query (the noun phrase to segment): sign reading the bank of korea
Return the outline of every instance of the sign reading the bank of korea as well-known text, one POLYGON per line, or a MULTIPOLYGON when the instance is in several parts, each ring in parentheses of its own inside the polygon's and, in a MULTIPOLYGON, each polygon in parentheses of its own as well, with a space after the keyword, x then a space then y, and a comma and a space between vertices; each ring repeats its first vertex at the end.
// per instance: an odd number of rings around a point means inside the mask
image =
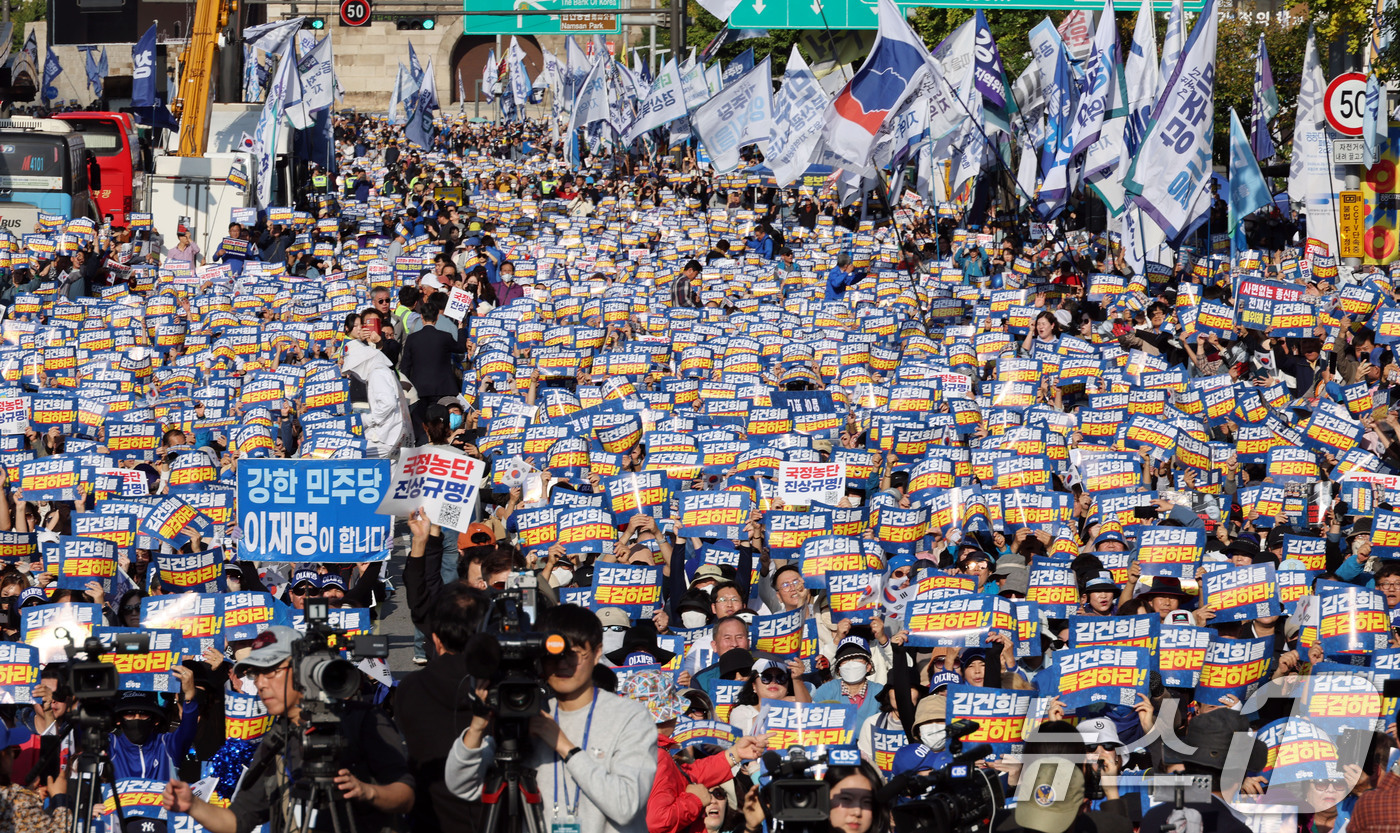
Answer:
POLYGON ((118 676, 118 689, 122 691, 145 691, 163 693, 176 691, 178 686, 171 672, 179 663, 183 636, 180 631, 168 629, 113 627, 94 627, 92 634, 110 649, 100 657, 101 661, 116 667, 118 676), (119 653, 109 650, 135 636, 148 636, 148 650, 134 653, 119 653))
POLYGON ((469 0, 464 5, 464 34, 468 35, 617 34, 620 28, 616 14, 578 14, 579 11, 614 11, 619 9, 619 0, 469 0), (555 12, 559 14, 508 14, 515 11, 555 12), (473 14, 486 11, 499 11, 507 14, 473 14))
MULTIPOLYGON (((380 514, 407 517, 416 509, 423 508, 432 523, 452 529, 465 529, 472 519, 486 469, 484 463, 454 449, 427 446, 402 452, 399 462, 395 464, 389 488, 378 510, 380 514)), ((370 461, 343 461, 358 463, 370 461)))
POLYGON ((1147 694, 1148 679, 1152 664, 1149 652, 1144 648, 1120 646, 1098 646, 1063 650, 1055 653, 1050 673, 1040 673, 1036 679, 1041 696, 1058 697, 1068 711, 1099 703, 1131 707, 1138 702, 1138 693, 1147 694))
POLYGON ((590 606, 595 612, 603 607, 618 607, 629 613, 634 621, 644 618, 650 618, 661 605, 662 568, 657 566, 598 563, 595 568, 593 590, 590 606))
POLYGON ((1269 563, 1230 568, 1209 573, 1203 578, 1204 591, 1203 604, 1215 611, 1215 622, 1247 621, 1265 617, 1278 616, 1280 612, 1278 600, 1274 565, 1269 563))
MULTIPOLYGON (((861 0, 742 0, 730 15, 728 24, 731 29, 752 28, 785 29, 877 29, 876 4, 861 0)), ((1096 12, 1102 10, 1102 4, 1087 0, 895 0, 901 8, 928 7, 1046 10, 1066 10, 1081 9, 1096 12)), ((1185 7, 1187 11, 1200 11, 1204 6, 1204 0, 1186 0, 1185 7)), ((1172 5, 1168 0, 1152 0, 1157 11, 1168 11, 1172 5)), ((468 16, 468 34, 474 33, 468 16)))
POLYGON ((0 642, 0 704, 24 704, 33 702, 32 691, 39 681, 39 649, 32 645, 10 642, 0 642))
POLYGON ((387 559, 391 538, 391 520, 376 512, 389 494, 389 461, 362 459, 300 460, 241 458, 238 465, 238 518, 243 537, 239 547, 240 559, 251 561, 354 563, 387 559))
POLYGON ((1023 748, 1023 732, 1033 693, 1024 691, 982 688, 963 684, 949 684, 947 694, 946 722, 951 725, 955 720, 966 719, 975 721, 979 727, 971 734, 963 737, 964 742, 971 744, 988 743, 996 754, 1019 754, 1023 748))
POLYGON ((855 728, 856 706, 852 704, 790 702, 773 700, 766 700, 760 710, 755 726, 755 734, 767 733, 767 748, 785 750, 792 746, 838 745, 850 743, 855 728))

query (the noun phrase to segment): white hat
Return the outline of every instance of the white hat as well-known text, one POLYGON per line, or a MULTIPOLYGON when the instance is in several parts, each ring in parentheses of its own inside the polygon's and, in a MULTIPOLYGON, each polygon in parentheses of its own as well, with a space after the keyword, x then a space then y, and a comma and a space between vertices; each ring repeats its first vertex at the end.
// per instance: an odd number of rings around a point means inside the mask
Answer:
POLYGON ((1073 318, 1071 314, 1068 310, 1058 309, 1053 312, 1053 316, 1062 328, 1067 328, 1071 326, 1073 318))
POLYGON ((440 282, 436 276, 431 274, 421 279, 421 285, 430 289, 437 290, 445 289, 445 286, 440 282))
POLYGON ((1077 727, 1086 745, 1090 747, 1101 745, 1117 747, 1122 745, 1115 724, 1107 718, 1100 717, 1080 722, 1077 727))

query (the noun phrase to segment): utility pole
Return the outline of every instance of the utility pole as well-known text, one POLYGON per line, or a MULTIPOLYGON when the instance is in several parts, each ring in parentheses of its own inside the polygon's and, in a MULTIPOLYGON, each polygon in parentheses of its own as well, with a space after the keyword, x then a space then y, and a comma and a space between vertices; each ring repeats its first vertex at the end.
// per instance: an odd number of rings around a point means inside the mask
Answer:
POLYGON ((672 55, 679 61, 685 47, 684 18, 686 11, 686 0, 670 0, 671 14, 671 41, 672 55))

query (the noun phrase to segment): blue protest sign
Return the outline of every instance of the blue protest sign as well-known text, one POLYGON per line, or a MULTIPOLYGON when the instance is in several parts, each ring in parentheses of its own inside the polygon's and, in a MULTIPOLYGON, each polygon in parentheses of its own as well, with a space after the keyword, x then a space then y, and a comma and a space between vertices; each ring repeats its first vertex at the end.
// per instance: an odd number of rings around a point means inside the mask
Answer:
POLYGON ((238 496, 239 526, 244 536, 240 544, 240 559, 252 561, 355 563, 387 559, 392 541, 391 517, 375 514, 388 489, 390 468, 388 460, 360 459, 301 460, 239 459, 238 496))

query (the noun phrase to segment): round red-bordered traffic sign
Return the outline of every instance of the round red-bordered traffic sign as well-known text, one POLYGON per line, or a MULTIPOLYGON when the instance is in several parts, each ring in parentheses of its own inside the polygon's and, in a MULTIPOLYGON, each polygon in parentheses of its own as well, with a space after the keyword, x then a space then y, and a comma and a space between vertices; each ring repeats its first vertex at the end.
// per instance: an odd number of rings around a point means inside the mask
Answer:
POLYGON ((1347 136, 1362 136, 1367 76, 1359 72, 1348 72, 1337 76, 1328 84, 1324 97, 1324 112, 1327 122, 1338 132, 1347 136))
POLYGON ((369 0, 343 0, 340 6, 340 18, 344 25, 354 27, 364 26, 369 22, 372 12, 369 0))

